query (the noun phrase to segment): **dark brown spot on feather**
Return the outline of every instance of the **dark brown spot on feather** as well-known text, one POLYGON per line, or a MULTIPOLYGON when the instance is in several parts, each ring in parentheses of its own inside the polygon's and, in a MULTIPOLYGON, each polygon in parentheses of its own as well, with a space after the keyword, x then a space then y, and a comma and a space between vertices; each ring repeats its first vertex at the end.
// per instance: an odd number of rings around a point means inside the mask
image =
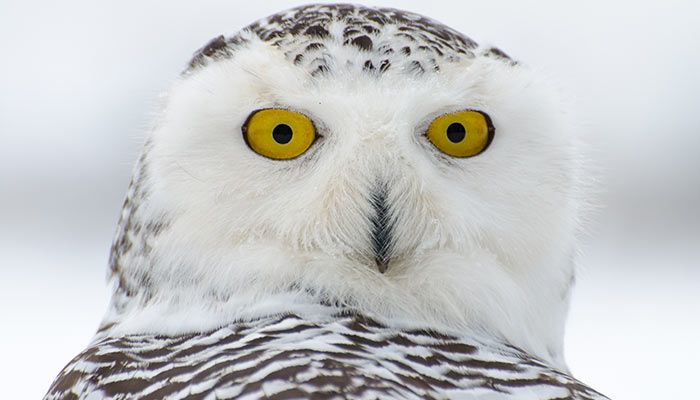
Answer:
POLYGON ((360 31, 352 27, 349 27, 345 29, 343 33, 344 38, 348 38, 360 33, 360 31))
POLYGON ((266 399, 273 400, 285 400, 298 399, 313 398, 317 398, 316 396, 298 388, 290 388, 277 393, 266 396, 266 399))
POLYGON ((322 38, 324 38, 329 35, 329 33, 327 29, 320 25, 312 25, 307 28, 305 32, 307 35, 314 36, 322 38))
POLYGON ((212 39, 201 48, 196 51, 190 63, 190 67, 193 67, 202 62, 204 57, 212 57, 218 52, 223 49, 227 46, 227 41, 223 35, 220 35, 212 39))
POLYGON ((440 350, 450 353, 465 354, 472 354, 476 352, 476 347, 464 343, 454 342, 450 342, 448 343, 444 343, 432 345, 431 347, 440 350))
POLYGON ((323 65, 320 65, 310 74, 315 77, 317 76, 324 75, 329 72, 329 68, 327 66, 323 65))
POLYGON ((416 60, 413 60, 409 65, 409 70, 414 73, 421 74, 425 72, 424 68, 420 62, 416 60))
POLYGON ((150 386, 150 382, 146 379, 142 378, 133 377, 128 379, 106 383, 101 388, 107 396, 116 396, 120 394, 132 394, 140 392, 144 390, 150 386))
POLYGON ((370 25, 364 25, 363 28, 364 31, 369 34, 376 34, 380 32, 380 30, 370 25))
POLYGON ((309 52, 312 51, 326 47, 321 43, 312 43, 306 46, 305 51, 309 52))
POLYGON ((351 41, 352 45, 353 45, 364 51, 371 51, 373 46, 372 40, 367 36, 363 35, 361 36, 356 37, 351 41))
POLYGON ((420 336, 425 336, 444 341, 453 341, 458 339, 454 336, 445 334, 431 329, 411 329, 404 332, 411 335, 420 336))
POLYGON ((391 65, 390 61, 386 59, 381 61, 379 70, 383 73, 388 70, 391 65))

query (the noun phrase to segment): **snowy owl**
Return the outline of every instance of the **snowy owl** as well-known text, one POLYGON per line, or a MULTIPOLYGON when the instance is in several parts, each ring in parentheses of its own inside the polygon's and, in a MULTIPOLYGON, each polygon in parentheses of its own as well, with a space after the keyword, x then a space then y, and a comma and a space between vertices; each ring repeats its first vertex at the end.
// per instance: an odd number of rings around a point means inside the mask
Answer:
POLYGON ((92 343, 63 369, 47 393, 46 399, 316 399, 601 399, 606 398, 570 376, 563 357, 563 332, 572 284, 585 181, 572 122, 553 89, 498 48, 479 45, 458 32, 425 17, 400 10, 349 5, 313 5, 287 10, 254 23, 232 37, 219 36, 198 50, 170 92, 139 159, 125 201, 110 258, 110 275, 114 290, 111 303, 92 343))

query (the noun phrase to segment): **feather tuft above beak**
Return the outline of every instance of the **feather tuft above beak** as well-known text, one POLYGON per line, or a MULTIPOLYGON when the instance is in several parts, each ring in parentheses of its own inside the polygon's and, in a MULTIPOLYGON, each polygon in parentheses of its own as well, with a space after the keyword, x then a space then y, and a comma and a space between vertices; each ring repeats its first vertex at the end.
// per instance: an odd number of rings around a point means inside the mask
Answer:
POLYGON ((375 262, 380 273, 385 273, 389 265, 392 247, 392 224, 389 217, 389 206, 387 200, 388 190, 385 183, 377 185, 371 196, 371 203, 373 207, 373 214, 371 218, 371 236, 375 262))

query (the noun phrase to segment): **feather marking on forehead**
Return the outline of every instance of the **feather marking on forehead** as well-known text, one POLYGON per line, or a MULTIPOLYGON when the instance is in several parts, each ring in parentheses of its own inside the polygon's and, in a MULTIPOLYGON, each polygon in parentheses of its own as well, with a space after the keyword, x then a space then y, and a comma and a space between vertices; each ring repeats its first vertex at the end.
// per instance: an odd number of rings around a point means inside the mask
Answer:
POLYGON ((338 65, 353 66, 365 72, 380 75, 388 71, 397 69, 412 74, 439 71, 441 63, 451 63, 475 57, 477 43, 456 31, 436 21, 416 14, 389 8, 374 8, 356 5, 332 4, 304 6, 281 12, 255 22, 237 34, 229 38, 218 37, 196 52, 186 73, 219 59, 230 58, 238 47, 252 40, 259 40, 282 50, 288 60, 305 69, 314 76, 326 74, 338 65))

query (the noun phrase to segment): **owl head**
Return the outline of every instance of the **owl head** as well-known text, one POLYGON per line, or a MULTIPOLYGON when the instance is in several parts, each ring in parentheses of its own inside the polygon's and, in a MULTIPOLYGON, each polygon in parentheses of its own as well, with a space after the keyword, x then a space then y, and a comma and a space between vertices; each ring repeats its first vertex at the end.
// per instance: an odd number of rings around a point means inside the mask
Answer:
POLYGON ((553 89, 535 73, 494 47, 481 46, 459 33, 428 18, 402 11, 347 5, 317 5, 292 9, 256 22, 230 38, 218 37, 199 50, 168 94, 136 168, 122 214, 111 258, 111 275, 116 283, 114 298, 102 330, 124 332, 202 330, 236 320, 282 311, 320 315, 329 310, 356 310, 395 324, 430 326, 461 333, 496 337, 561 366, 563 329, 571 282, 582 193, 579 153, 572 122, 553 89))

